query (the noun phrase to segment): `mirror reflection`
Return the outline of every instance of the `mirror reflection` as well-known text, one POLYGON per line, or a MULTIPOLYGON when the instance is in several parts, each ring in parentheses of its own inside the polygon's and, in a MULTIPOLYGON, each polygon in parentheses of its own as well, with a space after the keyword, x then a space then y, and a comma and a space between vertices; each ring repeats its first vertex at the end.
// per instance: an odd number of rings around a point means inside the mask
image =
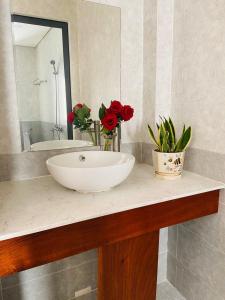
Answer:
POLYGON ((68 111, 71 107, 71 101, 67 104, 67 98, 69 95, 66 91, 66 85, 70 84, 65 82, 65 64, 68 63, 68 54, 63 52, 69 46, 65 44, 68 40, 65 30, 66 25, 61 22, 57 22, 13 15, 12 20, 15 66, 16 82, 18 106, 18 112, 19 116, 22 150, 48 150, 50 146, 59 147, 58 142, 51 143, 52 140, 60 141, 73 137, 69 133, 66 116, 68 111), (47 140, 48 143, 39 143, 47 140), (36 24, 35 23, 43 24, 44 26, 36 24), (53 27, 55 25, 62 28, 53 27), (64 36, 64 44, 63 44, 63 34, 64 36), (67 56, 65 62, 64 61, 65 56, 67 56))
POLYGON ((18 106, 22 151, 35 151, 66 148, 92 146, 93 142, 88 134, 80 134, 67 119, 68 113, 72 111, 73 107, 79 103, 86 103, 91 109, 91 116, 93 120, 98 120, 98 110, 102 103, 109 105, 112 100, 120 98, 121 33, 120 26, 120 8, 83 1, 75 1, 75 21, 72 26, 66 22, 47 20, 43 11, 43 16, 34 17, 12 14, 12 23, 15 69, 18 106), (69 53, 71 47, 74 51, 70 57, 69 53), (71 86, 70 76, 72 72, 73 81, 71 86), (75 96, 72 101, 71 93, 75 96))

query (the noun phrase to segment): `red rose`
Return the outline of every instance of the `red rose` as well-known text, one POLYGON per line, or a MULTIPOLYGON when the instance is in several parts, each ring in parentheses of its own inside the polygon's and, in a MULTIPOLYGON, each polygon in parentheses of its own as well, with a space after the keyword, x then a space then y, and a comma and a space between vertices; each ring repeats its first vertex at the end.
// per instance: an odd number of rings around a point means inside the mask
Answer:
POLYGON ((74 112, 70 112, 68 115, 67 120, 68 118, 68 122, 72 124, 74 120, 75 116, 74 112))
POLYGON ((83 107, 83 104, 79 103, 74 106, 73 111, 74 113, 79 109, 83 107))
POLYGON ((107 130, 111 131, 117 126, 118 122, 118 120, 116 114, 112 113, 107 113, 103 118, 101 121, 102 124, 107 130))
POLYGON ((131 106, 127 105, 124 105, 122 110, 121 115, 124 121, 128 121, 129 120, 133 117, 134 111, 134 110, 131 106))
POLYGON ((108 110, 110 112, 118 115, 119 113, 120 115, 123 107, 121 103, 117 100, 113 100, 112 102, 111 100, 111 104, 108 110))

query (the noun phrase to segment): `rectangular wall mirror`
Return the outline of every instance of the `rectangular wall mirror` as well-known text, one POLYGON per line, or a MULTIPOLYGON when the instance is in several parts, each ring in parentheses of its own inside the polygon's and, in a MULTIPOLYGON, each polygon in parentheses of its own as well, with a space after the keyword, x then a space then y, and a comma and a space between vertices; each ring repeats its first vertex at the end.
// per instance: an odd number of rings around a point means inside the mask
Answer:
POLYGON ((17 15, 12 16, 12 24, 14 51, 17 95, 22 150, 28 150, 37 147, 40 142, 47 141, 73 139, 72 126, 67 121, 67 114, 72 108, 70 74, 68 23, 17 15))
POLYGON ((92 120, 98 120, 98 110, 102 102, 107 106, 113 99, 120 99, 121 85, 121 13, 119 8, 81 0, 70 2, 71 8, 71 15, 64 23, 65 17, 62 11, 62 17, 57 20, 49 19, 43 7, 41 14, 34 16, 33 7, 27 8, 23 15, 23 6, 14 0, 12 4, 12 25, 15 69, 17 96, 18 110, 22 151, 33 151, 92 146, 88 136, 73 130, 72 125, 67 122, 67 115, 77 103, 85 103, 92 109, 92 120), (74 94, 74 100, 70 95, 74 94))

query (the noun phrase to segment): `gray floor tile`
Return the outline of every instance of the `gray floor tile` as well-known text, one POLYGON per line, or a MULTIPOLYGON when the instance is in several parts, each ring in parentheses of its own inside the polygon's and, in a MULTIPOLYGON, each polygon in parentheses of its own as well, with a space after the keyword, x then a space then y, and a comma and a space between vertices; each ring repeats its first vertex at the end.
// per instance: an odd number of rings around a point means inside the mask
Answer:
POLYGON ((157 300, 185 300, 185 298, 172 286, 169 282, 165 281, 165 282, 159 284, 157 290, 157 300))

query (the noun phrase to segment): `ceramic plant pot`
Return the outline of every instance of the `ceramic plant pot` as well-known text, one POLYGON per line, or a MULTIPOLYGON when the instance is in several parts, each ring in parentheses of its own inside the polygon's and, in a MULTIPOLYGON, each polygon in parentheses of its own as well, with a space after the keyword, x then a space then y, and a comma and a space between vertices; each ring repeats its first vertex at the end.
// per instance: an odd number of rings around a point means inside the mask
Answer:
POLYGON ((153 150, 152 154, 153 156, 153 164, 155 171, 156 176, 161 178, 168 179, 175 179, 181 177, 181 174, 183 169, 185 152, 173 153, 164 153, 153 150))

